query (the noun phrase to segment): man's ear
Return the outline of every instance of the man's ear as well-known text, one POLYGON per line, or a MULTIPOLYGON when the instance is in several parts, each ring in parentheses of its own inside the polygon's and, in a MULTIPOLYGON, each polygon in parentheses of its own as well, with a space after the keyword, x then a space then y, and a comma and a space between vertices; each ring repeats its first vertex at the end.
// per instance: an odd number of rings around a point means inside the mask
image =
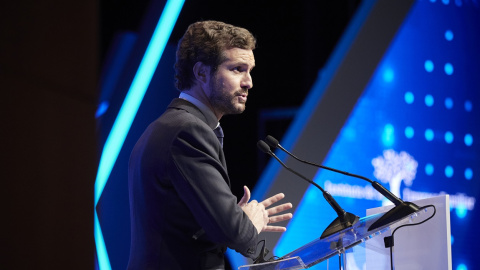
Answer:
POLYGON ((193 72, 196 79, 200 84, 204 84, 207 83, 210 76, 210 67, 206 65, 201 62, 197 62, 194 66, 193 68, 193 72))

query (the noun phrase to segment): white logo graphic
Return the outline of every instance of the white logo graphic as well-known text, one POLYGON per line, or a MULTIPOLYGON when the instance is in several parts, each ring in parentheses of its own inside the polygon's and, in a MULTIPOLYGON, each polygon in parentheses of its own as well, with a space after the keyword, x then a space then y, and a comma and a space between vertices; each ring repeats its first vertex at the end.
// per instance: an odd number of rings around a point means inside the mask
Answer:
POLYGON ((403 151, 399 153, 395 152, 392 148, 384 151, 382 156, 377 157, 372 160, 372 164, 375 168, 374 175, 379 180, 384 183, 389 183, 390 187, 390 191, 397 196, 400 197, 400 188, 402 179, 406 186, 411 186, 414 179, 417 171, 418 163, 414 158, 407 153, 403 151))
MULTIPOLYGON (((371 162, 375 169, 374 176, 380 181, 384 183, 389 183, 391 192, 406 201, 413 201, 447 194, 445 191, 431 192, 413 190, 407 187, 402 190, 402 196, 400 196, 400 187, 403 180, 406 186, 411 186, 416 176, 418 166, 418 162, 406 152, 397 153, 392 149, 383 151, 383 156, 375 157, 371 162)), ((361 186, 359 185, 352 185, 345 183, 335 183, 329 180, 325 180, 325 188, 332 196, 336 196, 359 199, 382 201, 383 205, 392 204, 387 200, 370 185, 361 186)), ((476 202, 476 198, 459 192, 455 194, 449 193, 450 206, 458 211, 473 210, 476 202)))

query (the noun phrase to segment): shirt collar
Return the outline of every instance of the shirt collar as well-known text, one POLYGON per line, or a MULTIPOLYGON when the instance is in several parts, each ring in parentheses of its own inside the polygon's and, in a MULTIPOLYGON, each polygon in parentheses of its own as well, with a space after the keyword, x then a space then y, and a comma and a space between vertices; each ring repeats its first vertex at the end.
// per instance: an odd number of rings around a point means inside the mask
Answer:
POLYGON ((207 124, 213 129, 217 128, 220 124, 215 115, 206 105, 199 100, 192 96, 184 92, 181 92, 179 98, 186 100, 190 102, 198 108, 204 115, 207 121, 207 124))

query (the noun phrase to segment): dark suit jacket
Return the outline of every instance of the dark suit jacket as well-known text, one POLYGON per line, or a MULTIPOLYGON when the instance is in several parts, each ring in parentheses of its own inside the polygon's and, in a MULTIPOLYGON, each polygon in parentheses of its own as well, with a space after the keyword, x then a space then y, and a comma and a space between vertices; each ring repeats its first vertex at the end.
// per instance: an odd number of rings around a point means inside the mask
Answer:
POLYGON ((174 99, 164 113, 148 127, 136 144, 131 154, 129 166, 129 187, 131 222, 131 249, 128 269, 215 269, 223 267, 223 253, 226 245, 248 257, 253 257, 258 236, 256 229, 247 216, 237 204, 237 199, 231 192, 223 150, 211 127, 206 124, 206 119, 199 109, 189 102, 182 99, 174 99), (195 240, 194 234, 201 235, 195 240), (202 229, 204 233, 197 234, 202 229))

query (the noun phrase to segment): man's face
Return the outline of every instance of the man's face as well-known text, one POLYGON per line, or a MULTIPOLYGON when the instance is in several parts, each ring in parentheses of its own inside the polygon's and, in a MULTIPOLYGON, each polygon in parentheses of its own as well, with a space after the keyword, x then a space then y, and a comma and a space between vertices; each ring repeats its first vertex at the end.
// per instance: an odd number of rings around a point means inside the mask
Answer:
POLYGON ((237 114, 242 113, 245 109, 248 94, 248 90, 253 87, 253 81, 250 73, 255 65, 255 60, 252 50, 248 50, 237 48, 233 48, 224 51, 224 57, 226 60, 221 63, 214 74, 210 79, 209 100, 217 116, 221 116, 229 114, 237 114))

